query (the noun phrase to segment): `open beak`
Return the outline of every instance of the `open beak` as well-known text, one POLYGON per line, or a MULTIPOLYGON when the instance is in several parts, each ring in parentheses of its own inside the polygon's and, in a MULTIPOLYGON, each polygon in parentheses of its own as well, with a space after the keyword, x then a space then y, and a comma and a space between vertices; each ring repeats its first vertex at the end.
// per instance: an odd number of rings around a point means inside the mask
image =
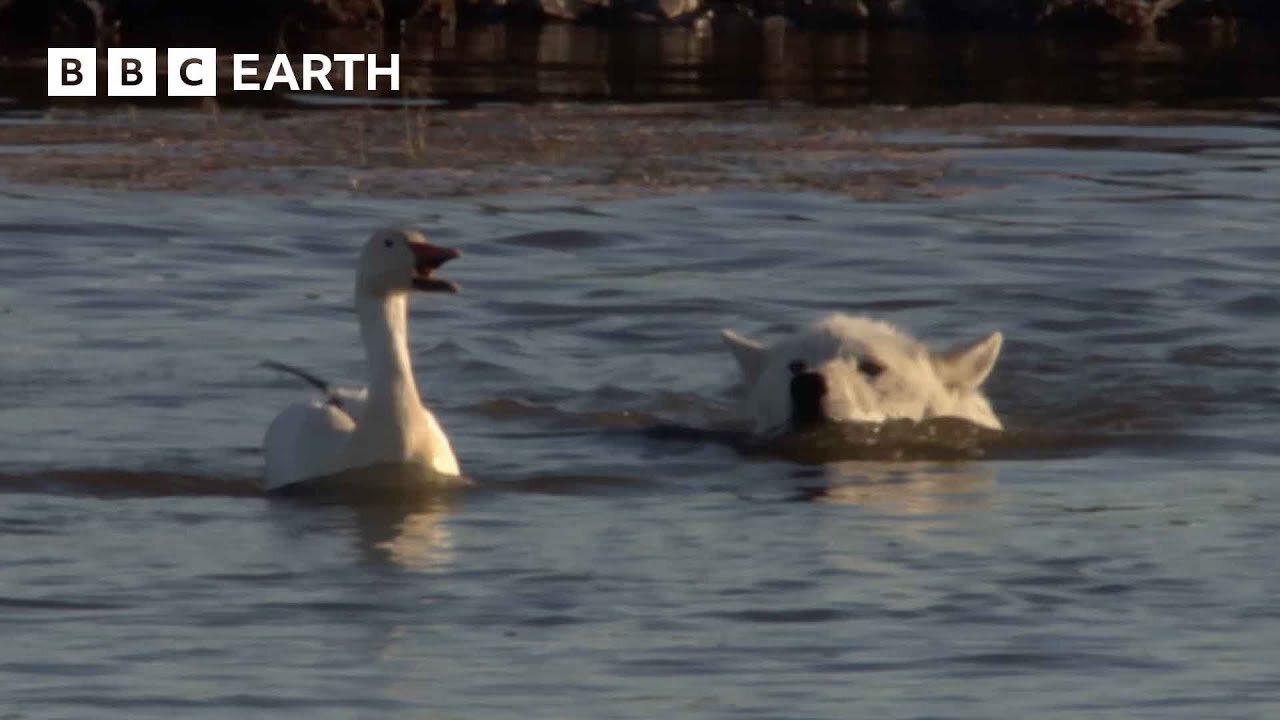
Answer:
POLYGON ((408 244, 414 255, 414 276, 412 282, 414 289, 426 292, 439 292, 456 293, 459 289, 457 285, 446 279, 434 277, 433 272, 447 262, 460 256, 460 252, 456 249, 437 246, 426 242, 410 242, 408 244))

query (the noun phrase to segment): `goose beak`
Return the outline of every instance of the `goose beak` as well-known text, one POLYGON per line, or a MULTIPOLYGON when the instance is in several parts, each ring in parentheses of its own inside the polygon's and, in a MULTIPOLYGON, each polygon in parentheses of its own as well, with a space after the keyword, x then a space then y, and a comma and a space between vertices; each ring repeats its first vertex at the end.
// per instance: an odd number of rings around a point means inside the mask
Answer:
POLYGON ((459 289, 457 285, 449 280, 434 277, 433 272, 447 262, 460 256, 460 252, 456 249, 437 246, 426 242, 410 242, 409 246, 414 254, 414 273, 412 284, 414 289, 425 292, 437 292, 456 293, 459 289))

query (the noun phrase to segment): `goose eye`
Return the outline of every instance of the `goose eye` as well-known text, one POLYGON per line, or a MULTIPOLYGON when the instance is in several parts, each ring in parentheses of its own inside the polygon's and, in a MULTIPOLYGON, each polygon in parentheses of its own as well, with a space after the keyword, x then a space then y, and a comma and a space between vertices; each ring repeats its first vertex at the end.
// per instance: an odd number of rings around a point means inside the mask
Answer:
POLYGON ((857 367, 859 372, 870 378, 874 378, 880 375, 885 370, 884 366, 870 359, 860 359, 857 367))
POLYGON ((394 244, 392 239, 387 239, 383 241, 386 248, 391 248, 394 244))

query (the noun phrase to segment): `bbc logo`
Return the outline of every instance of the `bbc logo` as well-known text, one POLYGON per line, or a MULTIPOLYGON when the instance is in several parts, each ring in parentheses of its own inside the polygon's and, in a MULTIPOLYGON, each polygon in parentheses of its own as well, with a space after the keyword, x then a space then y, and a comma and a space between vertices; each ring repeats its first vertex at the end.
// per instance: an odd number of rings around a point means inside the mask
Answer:
MULTIPOLYGON (((156 48, 109 48, 107 52, 107 95, 115 97, 153 97, 157 95, 158 64, 156 48)), ((98 93, 98 73, 97 52, 96 48, 48 48, 48 96, 53 97, 95 97, 98 93)), ((217 53, 215 48, 169 48, 167 52, 167 94, 179 97, 211 97, 216 95, 216 65, 217 53)))
MULTIPOLYGON (((393 92, 399 90, 399 54, 391 54, 384 66, 374 54, 339 53, 335 55, 304 54, 297 65, 284 53, 270 58, 269 64, 260 66, 258 54, 236 54, 231 57, 233 91, 269 91, 286 88, 292 91, 335 90, 330 73, 336 73, 345 91, 355 90, 362 78, 369 91, 379 90, 379 80, 386 80, 393 92), (266 70, 265 78, 260 78, 260 70, 266 70)), ((156 48, 108 48, 106 61, 107 95, 114 97, 154 97, 158 95, 160 57, 156 48)), ((165 55, 167 94, 172 97, 212 97, 217 95, 217 52, 215 48, 168 48, 165 55)), ((48 97, 94 97, 98 95, 98 54, 96 48, 48 48, 48 97)))

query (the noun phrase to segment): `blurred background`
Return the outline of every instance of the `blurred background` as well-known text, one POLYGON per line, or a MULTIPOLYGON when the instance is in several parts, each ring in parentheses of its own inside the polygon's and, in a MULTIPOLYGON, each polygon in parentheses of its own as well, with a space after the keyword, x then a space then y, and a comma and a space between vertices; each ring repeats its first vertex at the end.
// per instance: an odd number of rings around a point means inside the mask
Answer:
MULTIPOLYGON (((20 104, 45 102, 43 59, 46 46, 216 46, 222 53, 401 52, 404 93, 451 101, 568 99, 624 101, 762 99, 795 100, 824 104, 993 102, 1154 102, 1166 104, 1221 104, 1280 93, 1280 54, 1271 39, 1280 25, 1280 4, 1259 0, 643 0, 306 0, 165 2, 161 0, 0 0, 0 82, 20 104)), ((270 103, 273 97, 256 94, 222 99, 226 102, 270 103)))

